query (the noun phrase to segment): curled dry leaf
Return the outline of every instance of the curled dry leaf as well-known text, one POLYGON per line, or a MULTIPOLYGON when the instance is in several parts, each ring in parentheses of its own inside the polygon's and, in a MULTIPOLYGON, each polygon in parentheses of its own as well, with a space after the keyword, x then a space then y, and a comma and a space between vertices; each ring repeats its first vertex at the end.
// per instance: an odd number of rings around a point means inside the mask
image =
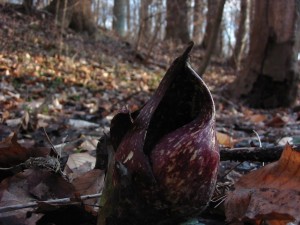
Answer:
POLYGON ((225 203, 225 209, 227 220, 231 222, 238 221, 251 221, 255 224, 260 224, 263 220, 267 221, 267 224, 277 225, 284 225, 290 222, 300 223, 300 216, 299 212, 300 204, 300 152, 287 144, 283 152, 279 161, 269 164, 262 168, 243 176, 235 185, 235 190, 229 194, 225 203))
MULTIPOLYGON (((118 196, 119 200, 110 215, 99 214, 108 218, 111 224, 146 224, 159 224, 163 219, 165 224, 174 224, 187 217, 197 215, 205 208, 210 200, 215 185, 219 160, 218 146, 216 141, 215 126, 215 110, 212 97, 207 87, 202 80, 191 67, 188 62, 188 57, 193 45, 190 45, 182 55, 174 61, 154 94, 146 104, 138 111, 131 114, 126 110, 115 116, 111 125, 111 140, 116 152, 112 186, 115 190, 114 199, 118 196)), ((107 204, 112 204, 109 200, 107 204)), ((109 207, 105 204, 104 208, 109 207)))

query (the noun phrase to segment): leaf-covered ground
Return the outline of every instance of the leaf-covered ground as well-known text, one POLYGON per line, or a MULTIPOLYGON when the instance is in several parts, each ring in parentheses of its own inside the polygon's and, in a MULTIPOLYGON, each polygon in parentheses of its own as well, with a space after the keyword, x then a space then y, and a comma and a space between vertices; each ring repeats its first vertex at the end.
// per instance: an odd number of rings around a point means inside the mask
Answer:
MULTIPOLYGON (((21 214, 13 212, 3 213, 1 207, 54 198, 73 197, 75 192, 81 195, 98 193, 103 187, 103 171, 93 170, 96 159, 96 146, 99 138, 108 132, 110 121, 113 115, 124 106, 134 111, 143 105, 155 89, 171 61, 182 52, 184 46, 174 46, 167 43, 158 43, 152 50, 141 48, 136 52, 134 44, 120 39, 110 32, 103 30, 99 30, 100 35, 95 39, 83 34, 78 34, 70 30, 62 30, 56 25, 53 17, 43 12, 37 12, 29 16, 18 11, 16 7, 0 5, 0 167, 8 168, 23 163, 31 156, 45 156, 49 154, 55 155, 54 149, 69 157, 64 171, 71 183, 66 182, 61 175, 51 173, 44 168, 40 170, 30 169, 22 173, 6 172, 1 173, 0 196, 0 215, 5 224, 34 224, 43 214, 34 214, 25 219, 26 210, 21 214)), ((237 72, 223 64, 221 59, 214 58, 203 78, 212 91, 217 111, 217 121, 218 139, 221 146, 228 147, 271 146, 300 143, 300 111, 298 107, 291 109, 279 109, 268 111, 250 109, 238 103, 224 97, 223 92, 227 85, 234 80, 237 72)), ((204 52, 196 48, 192 54, 192 64, 197 67, 204 52)), ((95 212, 96 199, 85 202, 89 212, 95 212)), ((240 168, 248 170, 257 166, 245 162, 240 168)), ((38 205, 42 212, 50 211, 51 205, 38 205)), ((94 224, 95 217, 87 217, 94 224)), ((47 165, 54 166, 50 171, 54 170, 56 163, 47 165)), ((233 180, 240 175, 232 174, 233 180)), ((33 162, 38 164, 43 162, 33 162)))

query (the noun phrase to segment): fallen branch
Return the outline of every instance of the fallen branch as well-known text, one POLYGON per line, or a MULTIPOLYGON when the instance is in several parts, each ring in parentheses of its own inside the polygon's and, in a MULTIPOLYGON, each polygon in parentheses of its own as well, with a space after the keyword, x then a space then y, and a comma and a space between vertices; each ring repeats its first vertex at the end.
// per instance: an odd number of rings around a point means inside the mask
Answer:
MULTIPOLYGON (((220 155, 221 161, 231 160, 232 161, 241 161, 239 162, 248 161, 267 162, 271 162, 275 161, 279 159, 284 148, 284 146, 276 146, 274 147, 258 147, 232 148, 234 149, 222 148, 220 151, 220 155)), ((300 151, 300 145, 296 145, 298 146, 293 146, 293 149, 300 151)))
POLYGON ((85 200, 89 199, 98 198, 103 194, 99 193, 98 194, 86 195, 81 196, 72 198, 69 198, 55 199, 44 201, 37 201, 28 203, 20 204, 13 205, 9 206, 0 207, 0 213, 6 212, 13 211, 26 208, 32 208, 36 207, 40 204, 42 203, 51 204, 57 204, 61 205, 64 204, 64 205, 72 203, 73 204, 82 204, 81 200, 85 200))

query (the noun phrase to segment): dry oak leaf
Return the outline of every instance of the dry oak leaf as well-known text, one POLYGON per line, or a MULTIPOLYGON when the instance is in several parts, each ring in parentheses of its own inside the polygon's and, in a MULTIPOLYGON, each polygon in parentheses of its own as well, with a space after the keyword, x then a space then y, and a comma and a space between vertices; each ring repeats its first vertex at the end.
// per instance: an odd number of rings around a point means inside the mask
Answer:
POLYGON ((262 168, 252 172, 242 177, 239 181, 235 183, 235 190, 229 193, 225 203, 225 209, 226 217, 229 222, 239 222, 243 221, 252 222, 252 224, 260 224, 264 221, 270 225, 284 225, 289 223, 296 224, 300 224, 300 152, 287 144, 280 158, 277 162, 271 163, 262 168))

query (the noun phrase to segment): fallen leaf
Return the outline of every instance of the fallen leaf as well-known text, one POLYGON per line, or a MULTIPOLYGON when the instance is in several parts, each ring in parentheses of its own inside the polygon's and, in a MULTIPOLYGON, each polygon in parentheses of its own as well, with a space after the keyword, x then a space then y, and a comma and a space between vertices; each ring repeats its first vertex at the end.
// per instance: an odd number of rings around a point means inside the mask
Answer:
POLYGON ((232 148, 234 144, 233 139, 232 137, 226 134, 220 132, 216 132, 216 135, 218 143, 223 146, 226 147, 232 148))
POLYGON ((94 170, 89 171, 81 176, 74 179, 72 183, 74 185, 76 192, 80 193, 82 195, 93 194, 102 192, 101 191, 103 186, 103 182, 104 176, 105 175, 103 170, 98 169, 94 169, 94 170))
POLYGON ((21 123, 22 125, 22 118, 16 118, 12 119, 8 119, 4 122, 10 127, 18 127, 21 123))
POLYGON ((300 216, 299 212, 300 204, 300 152, 294 149, 289 145, 287 143, 279 161, 269 164, 262 168, 243 176, 235 185, 235 191, 229 193, 225 203, 225 209, 227 220, 231 222, 251 221, 257 224, 261 224, 262 221, 267 221, 267 224, 273 224, 284 225, 288 222, 293 222, 297 225, 300 221, 300 216))
POLYGON ((241 112, 242 110, 242 112, 245 117, 249 117, 255 113, 250 109, 245 107, 242 107, 241 112))
MULTIPOLYGON (((85 195, 94 194, 102 192, 102 191, 104 184, 104 177, 105 175, 103 170, 98 169, 94 169, 74 179, 72 183, 75 188, 76 192, 80 194, 81 195, 85 195)), ((100 199, 95 198, 94 199, 84 200, 84 203, 88 205, 96 205, 99 200, 100 199)))
POLYGON ((283 118, 280 116, 275 116, 275 117, 271 119, 271 120, 266 123, 266 126, 273 127, 283 127, 286 123, 285 119, 284 121, 283 118))
POLYGON ((28 189, 28 191, 31 195, 36 197, 36 199, 41 200, 48 200, 52 198, 62 198, 69 197, 73 196, 74 191, 74 187, 68 182, 59 175, 44 169, 41 169, 37 170, 32 170, 31 174, 27 177, 28 189))
POLYGON ((74 127, 75 128, 94 128, 99 127, 99 124, 94 123, 87 121, 74 119, 70 119, 69 121, 69 125, 74 127))
MULTIPOLYGON (((10 206, 17 204, 24 204, 28 203, 32 201, 41 200, 48 200, 54 198, 60 198, 69 197, 73 196, 74 190, 73 186, 57 174, 55 174, 46 170, 34 170, 30 169, 15 175, 11 177, 4 179, 0 184, 0 207, 10 206)), ((33 210, 30 208, 25 209, 21 209, 16 212, 4 212, 0 213, 0 218, 1 224, 35 224, 32 220, 36 221, 42 216, 34 214, 32 218, 26 219, 27 212, 33 210), (5 223, 2 222, 6 221, 5 223)))
POLYGON ((285 137, 281 138, 278 142, 278 145, 283 146, 285 146, 288 142, 290 144, 294 144, 293 141, 293 137, 285 137))
POLYGON ((0 143, 0 167, 10 167, 16 165, 25 161, 29 158, 30 150, 23 147, 17 142, 17 135, 14 133, 13 135, 9 136, 2 141, 0 143))
POLYGON ((67 164, 68 166, 71 170, 78 169, 86 164, 90 165, 89 166, 82 171, 81 171, 82 173, 86 172, 90 170, 95 167, 96 158, 92 156, 88 153, 74 153, 76 154, 71 154, 68 159, 67 164))
POLYGON ((253 114, 255 115, 251 115, 249 118, 250 121, 254 123, 258 123, 263 122, 267 119, 267 116, 262 114, 253 114))
POLYGON ((15 204, 19 204, 31 201, 34 199, 28 193, 28 188, 27 190, 28 185, 26 180, 30 172, 28 169, 27 171, 15 175, 15 176, 4 179, 0 184, 0 206, 6 206, 15 204))
POLYGON ((2 111, 4 112, 0 112, 0 121, 4 121, 9 118, 10 114, 9 111, 2 111))

